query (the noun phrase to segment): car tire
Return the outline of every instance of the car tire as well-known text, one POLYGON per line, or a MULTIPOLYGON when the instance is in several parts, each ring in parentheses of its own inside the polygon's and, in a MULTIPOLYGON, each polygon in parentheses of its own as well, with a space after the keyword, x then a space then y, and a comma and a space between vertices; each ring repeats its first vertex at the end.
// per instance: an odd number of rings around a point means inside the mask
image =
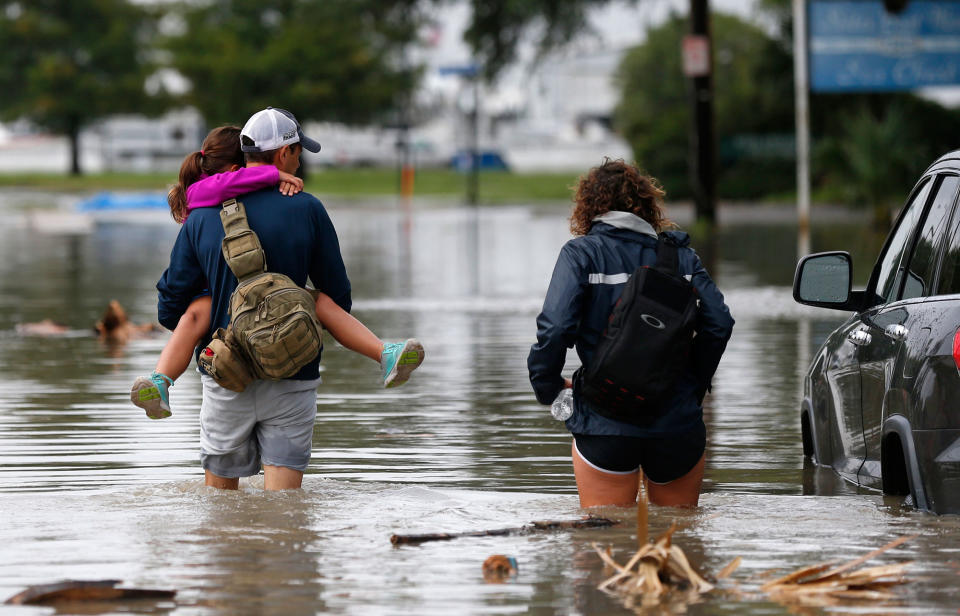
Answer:
POLYGON ((881 456, 881 467, 882 489, 883 493, 892 495, 905 496, 911 493, 907 467, 907 463, 900 437, 897 433, 889 433, 883 438, 881 456))
POLYGON ((811 429, 809 414, 806 412, 801 412, 801 430, 803 454, 805 457, 812 458, 815 456, 815 451, 811 429))

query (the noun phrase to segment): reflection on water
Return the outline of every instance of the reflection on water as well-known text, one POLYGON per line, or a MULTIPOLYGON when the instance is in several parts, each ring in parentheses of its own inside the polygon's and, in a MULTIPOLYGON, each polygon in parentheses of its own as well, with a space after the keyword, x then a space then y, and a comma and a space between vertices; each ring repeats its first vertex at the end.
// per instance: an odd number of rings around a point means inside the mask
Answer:
MULTIPOLYGON (((135 340, 117 355, 88 333, 108 299, 118 299, 138 323, 155 317, 155 283, 166 262, 177 228, 162 218, 100 222, 88 236, 43 235, 6 210, 11 224, 0 231, 0 514, 6 523, 0 526, 0 599, 32 584, 68 578, 120 578, 128 584, 179 589, 176 612, 202 614, 418 613, 626 613, 614 600, 595 590, 604 572, 589 543, 596 540, 628 551, 634 542, 629 509, 599 511, 628 522, 614 529, 514 537, 478 538, 396 549, 389 545, 390 533, 475 530, 580 516, 569 458, 569 436, 532 397, 524 365, 538 311, 559 248, 568 236, 563 209, 545 212, 527 208, 417 210, 408 224, 392 211, 360 206, 332 210, 354 289, 356 315, 385 339, 419 336, 427 348, 427 361, 403 389, 380 390, 376 363, 327 343, 311 466, 300 493, 265 493, 258 478, 245 483, 239 495, 204 489, 197 459, 200 379, 188 372, 171 391, 173 418, 151 422, 126 399, 134 376, 150 371, 166 338, 135 340), (510 583, 490 586, 482 581, 480 564, 494 552, 516 556, 521 574, 510 583), (17 337, 14 324, 44 318, 68 324, 74 334, 63 338, 17 337)), ((801 457, 797 399, 807 358, 844 315, 800 307, 789 298, 795 245, 789 225, 726 228, 716 239, 714 273, 738 321, 706 408, 709 437, 705 494, 699 511, 653 510, 654 533, 676 519, 690 526, 676 537, 695 564, 710 573, 742 554, 741 579, 771 568, 793 568, 831 558, 853 558, 900 534, 921 533, 889 558, 916 558, 915 577, 898 608, 954 614, 948 590, 956 580, 957 520, 924 515, 839 481, 831 471, 809 467, 801 457)), ((814 229, 814 250, 852 248, 859 272, 869 270, 871 241, 849 227, 814 229)), ((691 613, 785 613, 785 608, 757 600, 717 594, 690 608, 691 613)))

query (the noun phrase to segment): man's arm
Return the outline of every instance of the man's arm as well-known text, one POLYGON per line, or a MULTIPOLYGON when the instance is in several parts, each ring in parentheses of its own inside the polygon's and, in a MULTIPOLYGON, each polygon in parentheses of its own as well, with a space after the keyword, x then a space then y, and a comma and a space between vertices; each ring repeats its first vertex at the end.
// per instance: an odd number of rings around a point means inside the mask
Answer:
POLYGON ((314 223, 317 230, 312 256, 309 277, 316 289, 326 294, 345 311, 349 312, 352 306, 351 287, 340 251, 339 242, 334 226, 322 204, 318 202, 313 210, 315 217, 314 223))
POLYGON ((181 228, 171 253, 170 264, 157 283, 158 297, 158 320, 166 329, 174 330, 192 300, 202 293, 206 287, 206 279, 195 252, 190 236, 189 226, 185 223, 181 228))

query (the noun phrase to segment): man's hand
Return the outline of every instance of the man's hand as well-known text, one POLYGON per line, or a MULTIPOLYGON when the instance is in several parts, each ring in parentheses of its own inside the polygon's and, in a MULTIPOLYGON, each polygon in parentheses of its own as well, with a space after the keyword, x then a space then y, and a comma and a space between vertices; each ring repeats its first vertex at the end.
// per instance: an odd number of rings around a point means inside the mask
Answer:
POLYGON ((279 171, 279 191, 286 196, 291 196, 303 191, 303 181, 302 179, 284 171, 279 171))
POLYGON ((563 379, 564 383, 564 387, 565 389, 574 387, 573 386, 572 381, 569 379, 565 378, 563 379))

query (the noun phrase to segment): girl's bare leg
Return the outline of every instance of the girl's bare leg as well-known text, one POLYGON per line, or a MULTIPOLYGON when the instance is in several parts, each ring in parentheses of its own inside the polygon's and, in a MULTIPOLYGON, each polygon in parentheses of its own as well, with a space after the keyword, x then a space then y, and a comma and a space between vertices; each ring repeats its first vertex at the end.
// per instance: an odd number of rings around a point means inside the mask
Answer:
POLYGON ((314 291, 316 299, 316 312, 319 320, 340 344, 353 351, 372 359, 380 364, 383 387, 390 388, 400 386, 409 379, 411 374, 424 360, 424 350, 422 344, 414 337, 399 343, 385 344, 359 321, 341 308, 326 295, 318 291, 314 291))
POLYGON ((326 294, 318 292, 316 296, 316 311, 318 319, 337 341, 346 348, 360 354, 368 357, 379 363, 385 344, 362 323, 339 306, 326 294))
POLYGON ((209 330, 211 298, 206 296, 194 300, 188 307, 169 340, 162 351, 154 372, 149 376, 139 376, 131 388, 130 399, 137 406, 144 409, 150 419, 161 419, 171 416, 168 390, 173 383, 187 368, 192 358, 194 349, 201 338, 209 330))
POLYGON ((161 353, 160 357, 154 370, 175 380, 185 372, 193 358, 194 350, 199 341, 209 331, 211 298, 207 295, 194 300, 188 307, 161 353))

